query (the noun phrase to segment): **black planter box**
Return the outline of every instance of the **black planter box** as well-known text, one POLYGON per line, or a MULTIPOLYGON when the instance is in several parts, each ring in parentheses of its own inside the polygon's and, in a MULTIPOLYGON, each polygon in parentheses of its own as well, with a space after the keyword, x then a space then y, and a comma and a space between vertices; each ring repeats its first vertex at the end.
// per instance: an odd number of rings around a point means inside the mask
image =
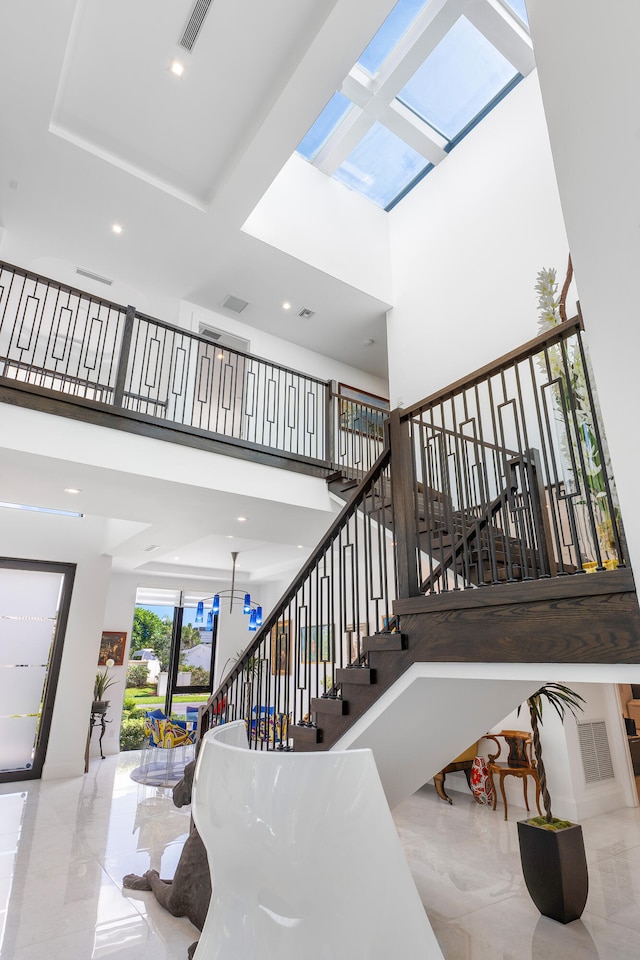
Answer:
POLYGON ((571 922, 582 915, 588 895, 588 873, 581 825, 576 824, 564 829, 556 831, 532 824, 527 821, 519 821, 517 825, 522 866, 526 885, 530 895, 541 914, 564 924, 571 922))

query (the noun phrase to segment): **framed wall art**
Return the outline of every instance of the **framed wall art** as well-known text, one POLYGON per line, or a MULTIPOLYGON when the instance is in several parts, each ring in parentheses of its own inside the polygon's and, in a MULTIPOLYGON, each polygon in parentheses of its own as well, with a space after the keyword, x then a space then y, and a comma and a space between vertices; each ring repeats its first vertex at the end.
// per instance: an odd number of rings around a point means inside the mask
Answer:
POLYGON ((280 621, 271 629, 271 675, 286 675, 290 673, 290 648, 291 638, 290 621, 280 621))
POLYGON ((103 631, 101 642, 98 666, 105 666, 108 659, 113 659, 115 667, 123 665, 127 634, 125 632, 103 631))

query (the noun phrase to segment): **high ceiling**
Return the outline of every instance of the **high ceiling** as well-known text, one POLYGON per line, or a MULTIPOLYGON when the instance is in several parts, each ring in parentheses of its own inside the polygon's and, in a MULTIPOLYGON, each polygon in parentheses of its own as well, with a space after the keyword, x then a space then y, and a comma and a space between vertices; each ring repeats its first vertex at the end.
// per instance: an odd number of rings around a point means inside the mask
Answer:
MULTIPOLYGON (((0 257, 175 323, 180 299, 226 314, 222 305, 230 293, 250 303, 240 318, 249 325, 384 378, 386 374, 385 312, 392 302, 390 277, 379 277, 388 239, 388 215, 292 154, 395 4, 390 0, 212 0, 191 53, 179 43, 199 0, 2 0, 0 14, 0 257), (276 243, 282 175, 294 161, 306 184, 322 176, 324 197, 344 197, 347 217, 363 212, 362 240, 383 252, 372 266, 361 251, 357 272, 340 269, 351 242, 341 229, 324 268, 307 251, 329 244, 317 240, 318 223, 309 218, 291 242, 276 243), (77 267, 114 281, 112 288, 77 277, 77 267), (256 216, 269 194, 269 231, 256 216), (296 314, 304 306, 316 312, 312 321, 301 322, 296 314), (170 69, 176 58, 185 69, 179 78, 170 69), (295 308, 284 312, 283 300, 295 308)), ((240 551, 245 575, 270 577, 295 566, 325 530, 333 505, 315 495, 314 507, 268 506, 191 482, 187 494, 181 484, 81 463, 10 448, 5 439, 0 474, 0 499, 68 507, 65 486, 81 486, 80 510, 107 523, 102 545, 119 570, 196 579, 228 574, 231 545, 240 551), (243 535, 228 521, 240 513, 239 500, 254 508, 257 521, 243 535)), ((433 7, 455 4, 461 11, 467 0, 431 0, 433 7)), ((499 0, 473 0, 474 4, 501 10, 499 0)))
MULTIPOLYGON (((389 304, 296 258, 242 231, 243 224, 393 4, 393 0, 373 0, 364 6, 353 0, 243 0, 213 0, 190 53, 178 44, 194 7, 194 0, 32 0, 5 0, 0 9, 0 82, 5 93, 0 104, 0 225, 6 229, 0 256, 36 270, 40 262, 59 262, 57 278, 69 282, 61 264, 79 267, 115 281, 129 290, 135 304, 173 322, 176 300, 186 299, 217 311, 230 293, 250 302, 241 320, 283 338, 383 376, 386 372, 384 313, 389 304), (281 309, 284 300, 315 310, 315 322, 304 324, 281 309), (185 67, 181 78, 171 72, 170 65, 177 57, 185 67), (362 349, 368 338, 377 341, 375 350, 362 349), (115 222, 124 228, 118 237, 110 230, 115 222)), ((95 291, 109 298, 108 287, 95 291)))

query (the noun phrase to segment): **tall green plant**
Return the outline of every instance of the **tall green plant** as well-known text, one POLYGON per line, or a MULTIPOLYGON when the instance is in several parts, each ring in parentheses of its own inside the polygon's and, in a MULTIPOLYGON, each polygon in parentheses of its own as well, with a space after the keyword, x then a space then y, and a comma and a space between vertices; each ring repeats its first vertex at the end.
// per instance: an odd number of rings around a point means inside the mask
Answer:
MULTIPOLYGON (((573 437, 573 423, 569 425, 571 442, 564 438, 565 447, 563 451, 577 488, 581 488, 588 495, 594 511, 598 536, 604 550, 613 558, 617 558, 615 530, 619 514, 616 508, 612 511, 607 493, 607 479, 612 477, 610 459, 604 438, 600 429, 600 443, 594 424, 599 411, 592 407, 587 384, 587 374, 579 344, 575 343, 564 350, 559 344, 549 348, 546 358, 541 356, 538 363, 546 376, 548 371, 557 384, 556 402, 564 422, 575 411, 577 437, 573 437)), ((543 333, 561 324, 566 318, 565 301, 573 273, 571 260, 569 256, 567 275, 559 298, 555 268, 546 268, 538 271, 535 289, 538 296, 538 330, 543 333)), ((596 401, 593 385, 591 391, 595 405, 596 401)))
MULTIPOLYGON (((584 698, 567 686, 556 683, 548 683, 539 688, 526 702, 529 709, 533 738, 536 766, 542 794, 546 820, 550 823, 553 819, 550 794, 548 788, 539 729, 543 722, 543 704, 545 700, 554 708, 563 723, 567 709, 576 718, 577 712, 584 709, 581 704, 585 702, 584 698)), ((518 707, 518 716, 522 707, 518 707)))

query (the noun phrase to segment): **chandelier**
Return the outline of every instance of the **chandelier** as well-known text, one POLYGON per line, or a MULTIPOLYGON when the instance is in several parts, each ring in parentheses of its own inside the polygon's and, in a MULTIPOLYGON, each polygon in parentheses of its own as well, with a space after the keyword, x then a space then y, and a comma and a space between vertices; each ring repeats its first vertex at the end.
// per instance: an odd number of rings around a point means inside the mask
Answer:
POLYGON ((238 552, 232 552, 232 571, 231 588, 217 593, 212 597, 198 601, 194 623, 199 624, 204 623, 204 605, 211 600, 212 604, 207 614, 206 630, 210 632, 213 628, 213 618, 220 613, 221 599, 229 599, 229 613, 233 611, 234 600, 238 601, 242 600, 243 614, 249 615, 248 630, 254 632, 262 625, 263 619, 262 607, 251 600, 250 594, 235 590, 236 565, 238 552))

